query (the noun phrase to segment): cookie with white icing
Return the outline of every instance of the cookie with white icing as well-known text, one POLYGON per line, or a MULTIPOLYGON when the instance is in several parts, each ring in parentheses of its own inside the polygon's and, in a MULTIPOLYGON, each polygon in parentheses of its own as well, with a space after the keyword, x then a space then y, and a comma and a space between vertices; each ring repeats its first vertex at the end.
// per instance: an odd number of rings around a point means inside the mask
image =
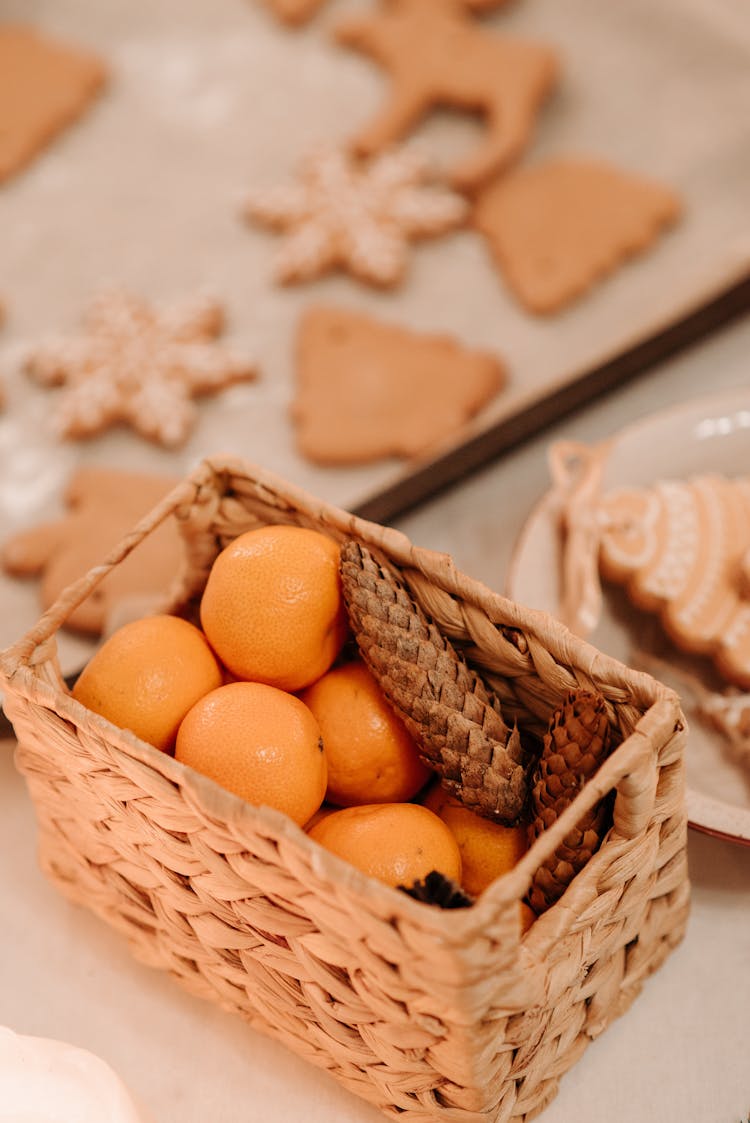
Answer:
POLYGON ((657 614, 671 639, 683 651, 709 655, 725 679, 744 688, 750 687, 750 478, 731 479, 714 473, 683 480, 662 480, 647 488, 621 488, 605 494, 599 505, 600 539, 599 565, 603 578, 623 585, 635 606, 657 614))
POLYGON ((295 181, 266 190, 252 191, 244 212, 248 220, 284 234, 275 262, 274 275, 279 284, 306 282, 334 270, 342 270, 371 285, 388 288, 398 285, 406 276, 410 243, 437 236, 460 226, 468 219, 469 206, 461 196, 432 181, 428 162, 414 149, 393 149, 367 164, 356 160, 339 148, 321 147, 309 152, 300 164, 295 181))
POLYGON ((225 326, 224 308, 218 301, 202 296, 175 304, 154 306, 142 298, 121 290, 102 291, 89 306, 80 332, 31 347, 24 362, 26 372, 44 387, 64 387, 56 404, 54 428, 61 437, 79 440, 90 438, 118 424, 125 424, 147 439, 170 449, 185 444, 198 418, 194 398, 215 393, 237 382, 254 380, 258 374, 255 362, 226 348, 217 341, 225 326))

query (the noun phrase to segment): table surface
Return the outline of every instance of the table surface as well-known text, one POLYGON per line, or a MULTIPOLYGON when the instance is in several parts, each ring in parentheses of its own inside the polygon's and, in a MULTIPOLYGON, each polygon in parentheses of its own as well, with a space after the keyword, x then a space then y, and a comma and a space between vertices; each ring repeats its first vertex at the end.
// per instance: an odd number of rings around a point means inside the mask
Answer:
MULTIPOLYGON (((304 463, 295 452, 285 412, 292 380, 288 344, 299 310, 313 297, 361 308, 424 330, 451 330, 469 343, 501 349, 512 369, 511 384, 496 404, 499 412, 638 333, 642 316, 657 320, 726 270, 746 226, 747 118, 736 109, 747 81, 747 33, 734 0, 632 4, 615 16, 582 2, 509 5, 496 18, 509 28, 556 42, 565 57, 565 89, 538 124, 536 156, 566 148, 599 154, 680 186, 690 219, 636 268, 619 273, 561 320, 533 322, 514 306, 477 239, 465 232, 415 250, 409 284, 398 296, 366 291, 337 276, 311 289, 277 292, 267 283, 274 238, 240 225, 236 214, 248 186, 283 181, 311 139, 348 135, 380 98, 381 78, 365 59, 327 47, 328 23, 346 5, 333 2, 309 30, 292 37, 246 0, 163 0, 159 5, 87 0, 4 0, 3 19, 36 19, 46 30, 101 51, 113 69, 111 89, 80 126, 2 192, 0 222, 3 232, 2 297, 7 306, 0 364, 9 404, 0 424, 0 520, 6 533, 49 512, 59 499, 59 484, 76 461, 182 474, 202 455, 221 447, 253 458, 334 502, 353 503, 394 477, 391 462, 332 473, 304 463), (46 391, 29 389, 12 355, 45 331, 70 330, 96 285, 109 277, 155 298, 179 296, 206 284, 227 300, 232 344, 257 353, 264 377, 202 404, 200 426, 178 457, 116 432, 74 451, 48 440, 46 391), (680 14, 660 38, 670 12, 680 14)), ((0 1026, 75 1043, 101 1056, 121 1075, 153 1123, 232 1123, 269 1117, 277 1123, 377 1123, 379 1112, 238 1019, 187 995, 166 976, 133 962, 120 936, 55 892, 35 865, 35 818, 23 783, 13 766, 13 741, 0 742, 0 1026)), ((750 1111, 747 1030, 750 954, 750 849, 690 832, 693 908, 686 938, 627 1013, 597 1041, 564 1080, 544 1122, 744 1123, 750 1111)), ((545 450, 553 439, 598 440, 653 409, 713 389, 749 385, 750 321, 745 320, 594 403, 398 521, 415 543, 451 553, 461 568, 495 588, 503 588, 514 542, 532 506, 549 485, 545 450)), ((0 648, 14 641, 37 617, 36 589, 0 577, 0 648)), ((422 138, 461 149, 468 136, 446 117, 422 138)), ((79 665, 88 646, 68 638, 60 649, 67 670, 79 665)))
MULTIPOLYGON (((186 994, 166 976, 132 961, 121 938, 83 909, 67 903, 43 878, 35 863, 35 822, 25 787, 12 764, 12 741, 0 744, 0 917, 0 1022, 22 1032, 64 1039, 97 1053, 121 1075, 154 1123, 231 1123, 259 1118, 310 1123, 376 1123, 381 1113, 344 1090, 330 1078, 231 1016, 186 994)), ((686 938, 624 1016, 606 1031, 562 1081, 560 1093, 543 1114, 545 1123, 631 1123, 636 1119, 673 1123, 744 1123, 750 1110, 747 1027, 750 968, 750 849, 691 831, 688 841, 693 905, 686 938)), ((552 439, 569 438, 590 442, 616 432, 623 424, 671 403, 714 390, 749 384, 750 318, 745 318, 573 415, 398 521, 415 543, 452 553, 460 567, 498 589, 503 587, 514 542, 529 511, 548 486, 546 451, 552 439)))

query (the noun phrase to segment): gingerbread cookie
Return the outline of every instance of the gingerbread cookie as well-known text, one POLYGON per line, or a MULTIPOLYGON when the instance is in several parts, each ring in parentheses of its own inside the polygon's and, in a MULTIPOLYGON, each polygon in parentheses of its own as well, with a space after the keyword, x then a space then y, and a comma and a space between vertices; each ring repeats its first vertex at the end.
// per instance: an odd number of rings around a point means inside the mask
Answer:
POLYGON ((462 0, 463 6, 472 12, 483 13, 493 11, 508 4, 510 0, 462 0))
POLYGON ((488 186, 479 196, 474 217, 513 292, 531 312, 550 313, 563 308, 630 257, 646 250, 664 228, 675 222, 680 213, 680 202, 674 191, 601 162, 557 158, 537 165, 517 169, 488 186))
POLYGON ((623 584, 634 605, 644 610, 657 613, 668 635, 681 650, 709 655, 728 682, 750 688, 750 478, 730 479, 715 474, 683 480, 663 480, 648 488, 633 487, 614 490, 601 497, 597 512, 600 534, 599 566, 604 579, 623 584))
POLYGON ((296 26, 305 23, 313 17, 327 0, 264 0, 264 2, 281 21, 291 26, 296 26))
POLYGON ((503 363, 494 355, 466 349, 450 336, 420 334, 347 309, 322 306, 309 309, 303 316, 297 338, 297 382, 293 413, 300 453, 315 462, 328 465, 364 463, 388 456, 411 457, 423 454, 451 438, 502 388, 506 377, 503 363))
MULTIPOLYGON (((106 555, 169 490, 177 481, 166 477, 95 467, 81 467, 71 479, 63 498, 68 511, 60 520, 35 526, 10 537, 3 545, 0 560, 6 573, 20 577, 41 576, 40 597, 44 609, 48 608, 65 588, 103 560, 106 555)), ((147 537, 126 559, 113 569, 94 591, 66 620, 66 627, 79 632, 98 634, 119 602, 132 597, 145 598, 163 593, 168 589, 181 561, 182 549, 180 534, 174 520, 167 520, 147 537)))
POLYGON ((79 117, 102 87, 106 77, 106 68, 94 55, 54 41, 27 26, 3 25, 0 29, 0 183, 21 169, 62 130, 79 117))
POLYGON ((336 149, 318 149, 301 164, 297 183, 251 194, 246 207, 246 217, 287 234, 276 260, 275 277, 280 284, 306 281, 339 267, 366 282, 386 288, 398 284, 406 274, 408 242, 421 238, 432 237, 463 224, 469 213, 464 199, 441 187, 429 185, 427 163, 416 151, 390 151, 364 168, 336 149))
POLYGON ((37 347, 30 352, 26 362, 27 372, 44 386, 65 386, 55 416, 60 435, 78 440, 98 434, 117 423, 125 423, 150 440, 171 448, 185 443, 198 416, 192 397, 216 392, 236 382, 254 379, 258 375, 254 364, 229 352, 215 341, 225 323, 221 305, 205 298, 178 306, 154 309, 142 299, 113 291, 95 300, 85 320, 83 334, 37 347))
MULTIPOLYGON (((265 5, 272 10, 281 21, 291 26, 301 25, 309 21, 327 0, 264 0, 265 5)), ((460 0, 464 7, 471 11, 482 13, 495 10, 508 3, 508 0, 460 0)), ((436 4, 442 0, 434 0, 436 4)), ((447 1, 453 4, 453 0, 447 1)))
POLYGON ((558 69, 556 54, 546 45, 496 34, 475 21, 460 0, 386 0, 371 14, 348 17, 336 26, 337 41, 363 51, 391 73, 391 93, 381 112, 355 139, 356 150, 364 155, 376 154, 408 133, 432 109, 443 106, 484 115, 487 135, 482 145, 452 172, 452 183, 462 189, 474 188, 520 155, 529 140, 537 111, 555 83, 558 69))
MULTIPOLYGON (((0 410, 4 409, 5 401, 5 390, 2 381, 0 381, 0 410)), ((5 317, 5 309, 4 304, 0 300, 0 328, 3 325, 5 317)))

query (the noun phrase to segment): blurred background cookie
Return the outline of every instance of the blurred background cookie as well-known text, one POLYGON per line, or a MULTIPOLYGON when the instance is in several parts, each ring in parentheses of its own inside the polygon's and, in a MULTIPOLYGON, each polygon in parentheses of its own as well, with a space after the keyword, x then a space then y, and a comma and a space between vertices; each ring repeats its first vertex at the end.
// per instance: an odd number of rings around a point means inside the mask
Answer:
POLYGON ((107 76, 106 65, 93 54, 59 42, 29 26, 0 24, 0 183, 22 169, 52 139, 81 115, 103 86, 107 76))
POLYGON ((497 34, 474 21, 460 0, 392 0, 368 15, 345 17, 336 26, 337 41, 368 54, 390 74, 390 93, 378 114, 355 136, 355 149, 365 156, 380 152, 412 131, 432 109, 447 107, 483 116, 485 137, 469 156, 452 169, 450 177, 457 188, 472 189, 518 157, 530 140, 537 112, 557 82, 557 53, 543 43, 497 34))
MULTIPOLYGON (((64 496, 67 512, 57 521, 39 524, 7 538, 0 550, 0 563, 7 574, 19 577, 40 579, 39 593, 42 607, 47 609, 63 590, 97 564, 172 487, 177 479, 114 469, 89 466, 79 468, 71 478, 64 496)), ((109 617, 121 602, 136 597, 140 599, 165 592, 176 573, 182 556, 179 532, 173 519, 169 519, 148 535, 130 555, 110 572, 86 600, 67 617, 66 628, 94 635, 104 630, 109 617)))
POLYGON ((666 228, 678 221, 682 202, 674 190, 601 161, 564 158, 557 158, 515 169, 489 184, 478 197, 474 218, 512 292, 529 311, 539 314, 560 311, 631 257, 646 251, 666 228))
POLYGON ((267 190, 254 191, 247 200, 245 214, 248 219, 285 235, 275 262, 275 279, 282 284, 309 281, 338 268, 365 282, 386 288, 394 287, 404 280, 407 269, 409 244, 418 239, 431 238, 462 225, 469 215, 465 200, 444 187, 431 182, 426 161, 413 150, 391 150, 364 166, 340 149, 321 146, 301 162, 295 182, 267 190))
POLYGON ((26 359, 26 371, 43 386, 64 388, 56 407, 55 425, 61 436, 76 439, 91 437, 119 423, 125 423, 141 435, 170 449, 184 444, 198 417, 193 397, 216 392, 239 381, 255 380, 257 372, 254 362, 234 354, 216 341, 224 326, 224 311, 219 303, 206 297, 172 306, 153 307, 143 299, 119 290, 102 293, 90 306, 80 334, 32 347, 26 359))

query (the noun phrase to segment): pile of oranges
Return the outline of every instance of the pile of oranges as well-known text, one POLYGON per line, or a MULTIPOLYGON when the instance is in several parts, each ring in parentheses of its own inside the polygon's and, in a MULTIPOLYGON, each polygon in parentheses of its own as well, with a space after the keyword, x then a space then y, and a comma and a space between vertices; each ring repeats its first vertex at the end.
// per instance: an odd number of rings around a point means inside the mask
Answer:
POLYGON ((200 604, 200 627, 176 616, 158 615, 137 620, 116 630, 94 655, 73 687, 73 696, 82 704, 250 802, 282 810, 322 845, 368 874, 389 884, 410 886, 435 869, 475 896, 516 862, 526 846, 522 828, 507 828, 482 820, 446 794, 421 759, 417 745, 350 644, 340 582, 338 545, 320 531, 278 524, 249 531, 231 542, 214 561, 200 604))

